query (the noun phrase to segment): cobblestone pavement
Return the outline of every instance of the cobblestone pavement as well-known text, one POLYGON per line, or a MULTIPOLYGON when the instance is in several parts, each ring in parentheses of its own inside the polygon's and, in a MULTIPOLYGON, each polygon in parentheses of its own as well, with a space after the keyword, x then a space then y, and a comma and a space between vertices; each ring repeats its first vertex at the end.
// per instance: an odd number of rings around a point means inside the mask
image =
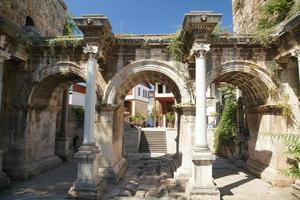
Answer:
MULTIPOLYGON (((128 169, 125 176, 118 185, 108 185, 106 192, 102 199, 106 200, 127 199, 185 199, 184 189, 185 187, 185 182, 174 182, 171 175, 175 167, 174 163, 170 157, 162 157, 149 160, 145 159, 130 161, 128 169)), ((229 160, 222 158, 217 158, 214 164, 214 173, 215 181, 219 189, 224 200, 296 200, 297 198, 289 194, 288 188, 279 188, 273 187, 269 184, 234 166, 229 160)), ((62 166, 26 181, 15 183, 0 192, 0 200, 59 200, 66 199, 66 194, 76 177, 76 162, 72 161, 63 164, 62 166)))

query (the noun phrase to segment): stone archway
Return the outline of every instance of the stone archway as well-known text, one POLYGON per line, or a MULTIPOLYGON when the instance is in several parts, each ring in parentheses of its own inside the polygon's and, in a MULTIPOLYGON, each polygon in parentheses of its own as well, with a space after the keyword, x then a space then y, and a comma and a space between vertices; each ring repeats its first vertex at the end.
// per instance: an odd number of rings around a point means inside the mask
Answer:
POLYGON ((209 74, 208 81, 210 83, 218 83, 225 82, 237 86, 242 92, 243 103, 245 107, 245 111, 249 132, 249 137, 247 142, 248 146, 248 151, 247 168, 253 173, 262 178, 262 179, 275 185, 286 185, 290 180, 278 174, 279 170, 283 169, 287 167, 286 160, 285 151, 279 143, 267 139, 263 139, 263 133, 272 132, 284 133, 289 132, 290 127, 287 124, 285 118, 281 115, 281 111, 278 105, 284 95, 282 90, 280 89, 282 86, 278 80, 266 70, 255 63, 246 61, 234 60, 224 63, 209 74))
MULTIPOLYGON (((213 82, 216 83, 221 82, 225 82, 230 83, 238 87, 243 91, 243 97, 245 100, 246 106, 248 107, 267 104, 268 103, 277 103, 273 101, 276 99, 269 98, 269 91, 280 87, 279 83, 271 74, 261 67, 255 63, 247 61, 233 60, 222 63, 220 67, 216 68, 209 74, 208 79, 209 84, 213 82)), ((281 91, 276 91, 279 96, 281 91)))
MULTIPOLYGON (((25 162, 29 164, 34 172, 35 173, 39 173, 59 165, 61 161, 58 157, 68 156, 68 149, 72 142, 71 138, 67 138, 66 133, 61 133, 60 124, 64 122, 60 117, 63 111, 64 107, 68 107, 68 102, 63 103, 62 101, 64 92, 68 91, 69 85, 80 82, 85 82, 87 77, 85 65, 79 65, 69 62, 61 62, 56 65, 51 67, 42 69, 36 72, 33 77, 33 81, 34 85, 31 89, 28 99, 28 103, 29 107, 25 133, 27 136, 24 141, 29 145, 26 149, 27 159, 25 162), (58 143, 57 137, 63 138, 62 144, 58 143), (56 153, 59 151, 67 151, 62 153, 56 153)), ((103 83, 101 74, 98 74, 96 84, 98 101, 102 97, 103 91, 103 83)))
POLYGON ((191 93, 191 89, 186 84, 181 72, 178 68, 184 67, 184 65, 178 62, 169 62, 154 60, 141 60, 132 63, 124 67, 116 73, 107 86, 105 90, 104 95, 103 102, 107 104, 122 104, 125 97, 131 88, 141 80, 153 81, 158 80, 162 81, 167 86, 174 91, 174 94, 178 102, 184 104, 189 104, 193 103, 193 97, 191 93))
MULTIPOLYGON (((129 91, 136 85, 143 81, 154 83, 155 82, 160 82, 165 85, 171 90, 175 97, 177 102, 183 105, 190 106, 194 103, 192 90, 186 83, 181 74, 185 70, 184 65, 180 63, 159 61, 160 60, 149 60, 136 61, 120 69, 112 78, 105 89, 103 101, 102 100, 103 105, 100 112, 101 123, 99 132, 106 134, 96 136, 97 140, 101 143, 100 145, 103 149, 104 157, 106 160, 99 165, 102 165, 103 176, 107 176, 111 178, 116 182, 122 175, 126 164, 122 155, 123 115, 123 106, 125 98, 129 91), (178 67, 183 67, 181 72, 178 67)), ((180 121, 179 137, 179 151, 182 155, 182 163, 189 163, 191 168, 191 160, 189 157, 191 153, 191 125, 185 125, 188 123, 193 124, 193 121, 181 120, 180 121)), ((191 113, 183 112, 179 118, 183 118, 190 115, 195 115, 195 113, 191 113)))

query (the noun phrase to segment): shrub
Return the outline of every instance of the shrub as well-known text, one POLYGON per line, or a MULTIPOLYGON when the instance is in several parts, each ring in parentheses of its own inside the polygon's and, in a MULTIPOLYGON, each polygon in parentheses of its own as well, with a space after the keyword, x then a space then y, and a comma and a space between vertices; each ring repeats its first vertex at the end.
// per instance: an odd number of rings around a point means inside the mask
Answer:
POLYGON ((234 148, 234 141, 236 134, 237 129, 236 126, 236 113, 237 107, 235 102, 230 100, 225 102, 224 110, 221 117, 220 122, 216 130, 215 131, 215 136, 214 147, 217 153, 221 153, 222 151, 222 147, 229 147, 230 149, 234 148))
POLYGON ((84 122, 84 118, 85 112, 84 108, 80 107, 75 107, 73 108, 73 112, 74 112, 78 123, 82 125, 84 122))

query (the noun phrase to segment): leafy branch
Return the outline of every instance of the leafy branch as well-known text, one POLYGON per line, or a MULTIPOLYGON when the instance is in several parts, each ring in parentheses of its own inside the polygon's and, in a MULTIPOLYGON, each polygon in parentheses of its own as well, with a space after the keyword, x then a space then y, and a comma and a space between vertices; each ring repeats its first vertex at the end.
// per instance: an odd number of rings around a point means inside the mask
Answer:
MULTIPOLYGON (((289 151, 285 152, 298 162, 300 162, 300 139, 299 135, 293 134, 289 134, 271 133, 266 133, 265 136, 281 141, 282 141, 289 151)), ((285 176, 295 178, 300 179, 300 171, 298 163, 294 163, 296 162, 292 163, 292 167, 286 170, 284 170, 280 171, 281 174, 285 176)))

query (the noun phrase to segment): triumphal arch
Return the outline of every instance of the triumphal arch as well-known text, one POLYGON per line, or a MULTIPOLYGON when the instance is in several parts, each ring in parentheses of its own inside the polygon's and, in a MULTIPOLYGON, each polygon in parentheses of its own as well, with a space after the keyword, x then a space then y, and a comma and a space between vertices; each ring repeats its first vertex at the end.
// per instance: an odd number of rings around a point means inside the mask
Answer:
MULTIPOLYGON (((296 72, 299 66, 300 15, 285 23, 277 36, 276 44, 266 47, 254 41, 252 35, 221 35, 217 38, 212 32, 222 17, 220 13, 196 11, 185 14, 178 38, 174 39, 172 34, 158 35, 114 34, 108 18, 102 15, 84 15, 73 19, 83 35, 66 37, 54 36, 61 32, 63 20, 55 21, 56 25, 49 29, 38 21, 34 23, 27 18, 25 27, 22 20, 10 18, 9 14, 0 18, 0 87, 1 111, 0 146, 3 154, 3 170, 10 179, 26 179, 41 173, 58 165, 69 156, 68 147, 70 143, 63 130, 65 121, 62 114, 66 111, 63 95, 71 83, 86 82, 86 101, 83 144, 75 156, 78 160, 78 173, 77 178, 69 192, 71 198, 94 198, 101 197, 107 181, 118 183, 127 168, 127 161, 122 150, 124 100, 131 88, 142 81, 153 82, 160 82, 170 88, 176 99, 176 108, 178 115, 177 152, 174 156, 176 167, 173 180, 185 180, 187 197, 219 199, 220 195, 213 181, 212 168, 214 157, 207 144, 206 106, 206 90, 211 84, 228 83, 235 85, 242 91, 244 111, 249 129, 247 169, 274 185, 286 185, 292 181, 280 175, 279 171, 287 167, 283 146, 275 141, 260 139, 260 135, 265 132, 299 133, 300 110, 298 104, 298 95, 293 86, 298 84, 299 78, 296 72), (172 40, 181 44, 180 59, 173 59, 168 50, 172 40), (282 115, 284 100, 291 106, 292 115, 287 117, 282 115), (273 73, 269 66, 275 62, 279 67, 278 73, 273 73)), ((66 9, 62 1, 58 1, 62 14, 66 9)), ((247 139, 241 135, 237 136, 242 142, 247 139)))

